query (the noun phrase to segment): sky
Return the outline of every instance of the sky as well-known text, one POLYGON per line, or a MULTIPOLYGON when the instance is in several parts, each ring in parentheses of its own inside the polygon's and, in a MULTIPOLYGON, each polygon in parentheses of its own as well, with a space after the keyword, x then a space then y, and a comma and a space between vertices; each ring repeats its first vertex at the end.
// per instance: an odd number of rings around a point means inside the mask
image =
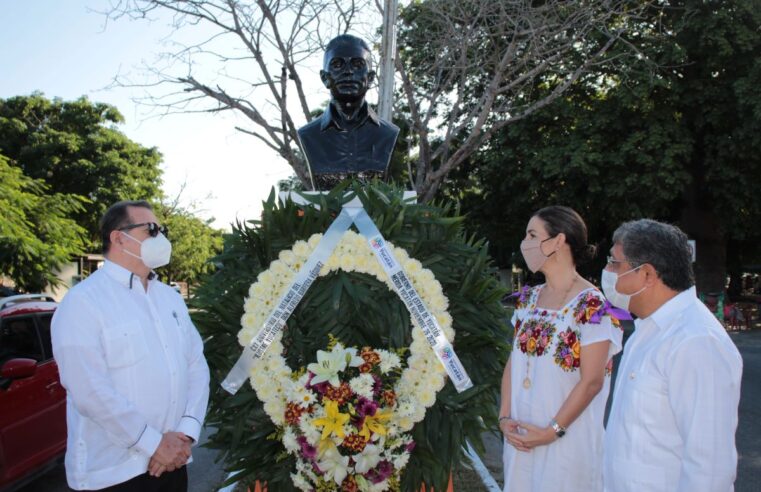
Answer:
MULTIPOLYGON (((262 203, 276 182, 293 174, 287 163, 255 138, 238 132, 234 126, 247 124, 243 117, 232 114, 182 114, 157 117, 154 109, 136 104, 134 100, 143 94, 143 89, 127 88, 108 88, 117 74, 136 76, 142 63, 153 63, 159 53, 165 50, 170 29, 166 20, 150 22, 122 19, 106 23, 103 15, 95 11, 104 9, 108 4, 106 0, 0 0, 0 99, 40 91, 50 98, 58 97, 68 101, 86 95, 91 101, 108 103, 117 107, 127 121, 118 128, 133 140, 146 147, 156 147, 163 155, 163 188, 168 197, 176 196, 184 182, 186 186, 181 196, 181 204, 188 205, 196 201, 199 215, 205 218, 214 218, 214 227, 227 229, 237 219, 258 219, 262 203)), ((315 74, 316 86, 309 89, 319 105, 320 86, 315 74)))

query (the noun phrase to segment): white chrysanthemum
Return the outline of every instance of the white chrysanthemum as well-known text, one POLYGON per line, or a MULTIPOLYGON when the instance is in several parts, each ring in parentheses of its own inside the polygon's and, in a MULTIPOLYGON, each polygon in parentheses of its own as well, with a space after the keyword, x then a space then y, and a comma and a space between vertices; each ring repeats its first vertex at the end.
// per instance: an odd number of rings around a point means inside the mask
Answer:
POLYGON ((349 383, 351 390, 355 393, 368 399, 372 399, 373 395, 373 391, 374 379, 370 374, 364 373, 350 380, 349 383))
POLYGON ((276 394, 276 390, 274 385, 266 384, 256 385, 255 389, 257 390, 257 395, 259 399, 265 402, 271 401, 276 394))
POLYGON ((290 475, 293 483, 296 488, 305 492, 312 492, 313 488, 303 475, 299 473, 295 473, 290 475))
POLYGON ((408 276, 412 276, 415 275, 423 269, 421 262, 415 259, 409 259, 401 263, 404 269, 408 276))
POLYGON ((401 416, 395 421, 402 432, 408 432, 414 427, 414 423, 411 417, 405 416, 401 416))
POLYGON ((283 403, 279 401, 272 400, 264 402, 264 411, 269 415, 271 420, 277 425, 285 425, 284 417, 285 407, 283 403))
POLYGON ((410 356, 408 360, 408 367, 413 370, 420 371, 424 369, 426 365, 426 362, 422 355, 416 355, 418 354, 410 356))
POLYGON ((280 261, 281 261, 290 267, 297 261, 297 257, 292 251, 288 250, 284 250, 279 253, 278 257, 280 261))
POLYGON ((308 241, 308 247, 312 250, 316 248, 319 243, 322 239, 323 235, 320 233, 316 233, 311 236, 308 241))
POLYGON ((386 351, 382 351, 381 355, 381 359, 379 367, 382 373, 386 373, 401 366, 401 360, 399 356, 395 353, 386 351))
POLYGON ((312 422, 314 418, 305 413, 301 418, 298 425, 301 432, 306 439, 309 444, 313 446, 317 446, 321 438, 321 431, 314 426, 312 422))
POLYGON ((253 283, 249 289, 249 297, 256 298, 261 298, 268 294, 268 290, 270 286, 257 281, 257 282, 253 283))
POLYGON ((330 271, 334 271, 339 269, 341 265, 340 262, 340 256, 339 256, 334 253, 328 258, 328 259, 325 265, 330 271))
POLYGON ((276 277, 279 283, 284 284, 289 284, 294 275, 293 270, 287 265, 283 262, 279 260, 274 260, 270 265, 270 269, 276 277))
POLYGON ((286 427, 286 428, 283 434, 282 441, 285 448, 289 453, 294 453, 300 449, 300 447, 297 441, 297 436, 290 427, 286 427))
POLYGON ((404 265, 406 261, 410 259, 409 255, 408 255, 407 251, 402 248, 394 246, 389 247, 397 260, 400 264, 404 265))
POLYGON ((452 323, 452 317, 446 312, 442 312, 434 314, 439 325, 443 328, 451 327, 452 323))
POLYGON ((312 464, 307 462, 299 461, 296 462, 296 468, 297 472, 304 476, 313 483, 315 483, 319 480, 313 470, 312 464))
POLYGON ((428 307, 430 310, 441 311, 448 309, 448 303, 447 299, 443 296, 435 296, 428 307))
POLYGON ((424 419, 426 411, 426 407, 419 405, 415 413, 412 417, 413 422, 416 423, 421 421, 424 419))
POLYGON ((421 406, 428 407, 432 406, 436 398, 435 393, 430 387, 426 385, 422 385, 421 389, 418 395, 421 406))
POLYGON ((252 311, 247 311, 241 318, 241 324, 244 328, 253 329, 257 329, 261 327, 257 326, 257 318, 256 314, 252 311))
POLYGON ((263 371, 252 371, 251 379, 252 385, 256 388, 262 387, 268 384, 270 380, 270 375, 263 371))
POLYGON ((404 399, 398 403, 397 411, 396 413, 401 416, 409 416, 415 413, 416 409, 415 403, 410 399, 404 399))
POLYGON ((347 272, 352 272, 355 268, 355 257, 350 253, 348 252, 343 255, 340 258, 339 264, 341 269, 347 272))
POLYGON ((312 250, 306 242, 300 240, 295 242, 291 250, 296 256, 301 258, 305 260, 311 255, 312 250))
POLYGON ((354 258, 354 269, 362 273, 367 273, 370 269, 370 262, 363 256, 358 256, 354 258))
POLYGON ((392 462, 393 465, 396 470, 402 470, 407 464, 409 460, 410 454, 405 452, 395 457, 392 462))
POLYGON ((244 311, 248 313, 250 313, 254 312, 256 308, 257 308, 260 301, 256 297, 250 296, 244 301, 244 311))

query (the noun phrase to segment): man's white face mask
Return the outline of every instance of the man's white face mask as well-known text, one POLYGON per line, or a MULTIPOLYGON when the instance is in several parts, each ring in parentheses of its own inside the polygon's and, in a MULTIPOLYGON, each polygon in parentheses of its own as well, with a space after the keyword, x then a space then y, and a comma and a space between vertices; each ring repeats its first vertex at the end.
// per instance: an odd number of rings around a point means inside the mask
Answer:
POLYGON ((629 311, 629 304, 632 297, 637 295, 644 291, 647 287, 647 286, 632 294, 624 294, 617 291, 616 286, 618 279, 623 276, 635 271, 642 267, 644 265, 641 265, 623 273, 619 274, 605 269, 602 271, 601 284, 602 290, 606 298, 613 306, 624 310, 629 311))
POLYGON ((139 259, 150 269, 154 269, 165 265, 169 263, 171 256, 172 246, 170 242, 163 233, 159 232, 155 237, 149 237, 141 241, 124 232, 122 233, 134 241, 140 243, 140 256, 136 255, 123 248, 123 251, 129 255, 139 259))

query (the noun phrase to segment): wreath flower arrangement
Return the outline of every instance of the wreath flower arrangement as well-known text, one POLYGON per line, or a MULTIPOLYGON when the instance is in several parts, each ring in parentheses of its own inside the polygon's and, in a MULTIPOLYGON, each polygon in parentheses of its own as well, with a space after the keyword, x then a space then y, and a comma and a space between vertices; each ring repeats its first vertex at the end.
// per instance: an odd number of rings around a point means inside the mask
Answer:
MULTIPOLYGON (((293 372, 283 356, 282 332, 278 333, 267 351, 251 367, 250 381, 271 420, 282 430, 282 442, 287 451, 297 458, 297 470, 292 476, 293 483, 302 490, 354 490, 367 491, 398 490, 399 474, 406 464, 413 444, 408 432, 425 417, 426 410, 436 402, 436 394, 446 384, 446 373, 425 338, 421 329, 415 325, 407 361, 392 352, 365 347, 360 351, 333 340, 329 351, 317 351, 317 362, 293 372)), ((245 303, 238 340, 241 345, 248 343, 262 326, 273 307, 317 246, 322 236, 314 233, 307 241, 297 241, 290 250, 283 250, 251 286, 245 303)), ((391 282, 362 235, 347 230, 319 274, 324 276, 335 270, 370 274, 393 290, 391 282)), ((409 278, 450 342, 455 338, 448 309, 448 301, 432 272, 410 257, 404 249, 389 244, 389 248, 401 264, 409 278)))
MULTIPOLYGON (((485 243, 465 230, 465 220, 454 203, 410 203, 401 187, 384 183, 362 184, 347 182, 312 200, 320 207, 300 205, 289 199, 279 200, 275 191, 264 203, 260 217, 234 223, 223 252, 214 259, 215 271, 201 282, 192 301, 192 318, 205 340, 205 353, 212 374, 212 390, 207 421, 215 430, 209 437, 209 446, 218 450, 231 474, 227 483, 265 481, 271 491, 295 492, 299 473, 313 490, 340 490, 344 486, 325 474, 330 460, 348 461, 346 477, 359 475, 357 490, 393 489, 398 475, 400 490, 420 490, 423 483, 438 490, 447 488, 452 468, 466 460, 463 449, 467 439, 479 453, 482 434, 496 422, 501 373, 509 353, 509 330, 501 300, 505 294, 485 243), (363 236, 348 233, 295 310, 283 330, 249 374, 250 382, 232 396, 219 386, 240 354, 240 344, 249 342, 325 232, 351 196, 357 197, 378 227, 420 295, 450 341, 457 330, 456 351, 476 387, 460 394, 447 380, 436 356, 413 323, 363 236), (319 456, 324 427, 313 422, 328 415, 327 400, 313 385, 329 386, 332 394, 364 373, 349 364, 337 374, 339 389, 328 382, 311 384, 309 366, 312 362, 333 370, 325 356, 336 348, 328 342, 332 333, 348 351, 354 349, 360 358, 368 345, 381 358, 369 373, 382 379, 384 394, 372 397, 382 415, 390 411, 391 417, 380 422, 388 434, 384 436, 369 427, 369 445, 376 447, 382 459, 367 473, 357 472, 358 441, 352 437, 345 448, 334 433, 328 436, 339 455, 326 450, 319 456), (415 448, 403 466, 408 433, 415 438, 415 448), (385 357, 386 352, 399 357, 399 367, 390 368, 393 357, 385 357), (287 450, 294 438, 298 448, 295 454, 287 450), (327 464, 317 473, 311 461, 327 464), (309 473, 324 481, 317 486, 309 473), (386 481, 372 483, 386 474, 386 481)), ((361 430, 347 403, 337 405, 334 414, 349 414, 343 430, 361 430)), ((358 393, 367 390, 358 380, 350 397, 357 413, 358 393)))

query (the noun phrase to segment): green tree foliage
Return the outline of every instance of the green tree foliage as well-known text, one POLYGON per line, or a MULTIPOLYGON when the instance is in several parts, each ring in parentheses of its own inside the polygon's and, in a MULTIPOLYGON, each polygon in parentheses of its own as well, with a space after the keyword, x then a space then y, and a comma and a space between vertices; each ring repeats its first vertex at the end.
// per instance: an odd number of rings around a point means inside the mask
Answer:
POLYGON ((82 212, 86 201, 76 196, 49 192, 48 187, 42 180, 35 180, 24 175, 19 167, 12 165, 6 157, 0 154, 0 241, 0 271, 12 279, 20 289, 33 292, 42 290, 47 284, 57 285, 58 281, 54 274, 55 269, 74 255, 82 254, 85 242, 86 232, 71 216, 82 212))
POLYGON ((212 220, 204 220, 185 209, 160 205, 157 211, 157 217, 169 228, 169 237, 172 243, 172 255, 170 263, 161 269, 161 273, 167 276, 169 280, 178 280, 187 282, 192 285, 197 283, 202 276, 213 271, 215 266, 209 260, 222 251, 223 240, 222 231, 214 229, 210 224, 212 220))
MULTIPOLYGON (((621 221, 645 216, 676 222, 697 242, 699 289, 722 290, 728 250, 734 253, 729 261, 757 261, 761 199, 754 184, 761 180, 761 33, 761 11, 755 1, 707 2, 689 0, 664 2, 663 8, 653 8, 626 40, 643 54, 635 59, 613 50, 610 54, 618 63, 590 72, 552 105, 501 132, 472 162, 448 183, 448 194, 462 199, 478 230, 490 238, 497 261, 508 266, 513 259, 530 213, 543 205, 559 203, 573 206, 589 222, 592 240, 606 240, 621 221)), ((553 90, 553 81, 546 79, 526 96, 553 90)))
MULTIPOLYGON (((401 190, 383 184, 366 189, 354 188, 369 213, 387 240, 401 247, 436 275, 448 299, 456 333, 454 348, 476 386, 458 395, 450 383, 438 394, 436 403, 412 432, 417 446, 404 473, 401 491, 419 490, 421 481, 445 491, 452 464, 462 461, 465 438, 482 452, 481 435, 487 425, 496 421, 496 407, 502 370, 509 352, 505 314, 499 302, 505 291, 500 285, 483 243, 464 234, 464 219, 452 205, 406 204, 401 200, 401 190)), ((221 450, 228 469, 237 473, 233 480, 267 480, 270 490, 293 491, 290 475, 295 464, 275 437, 277 431, 248 383, 234 397, 221 390, 220 384, 241 352, 237 339, 245 299, 258 274, 295 242, 325 231, 340 211, 346 189, 343 184, 320 198, 320 209, 276 201, 274 191, 264 206, 261 220, 238 223, 226 238, 224 251, 215 260, 221 267, 196 291, 194 320, 207 342, 204 350, 212 371, 212 394, 208 422, 218 430, 210 439, 210 446, 221 450)), ((377 279, 353 272, 338 271, 317 279, 288 321, 283 340, 289 365, 295 369, 315 360, 317 350, 326 348, 331 333, 349 345, 392 349, 410 346, 411 319, 400 299, 377 279)))
POLYGON ((30 178, 45 181, 50 193, 81 196, 88 200, 69 215, 87 230, 90 248, 98 239, 98 220, 110 204, 123 199, 158 199, 161 195, 160 153, 154 148, 146 148, 131 140, 115 127, 124 119, 115 107, 101 103, 94 103, 83 97, 74 101, 51 100, 38 93, 27 96, 18 96, 0 100, 0 151, 5 155, 30 178))

